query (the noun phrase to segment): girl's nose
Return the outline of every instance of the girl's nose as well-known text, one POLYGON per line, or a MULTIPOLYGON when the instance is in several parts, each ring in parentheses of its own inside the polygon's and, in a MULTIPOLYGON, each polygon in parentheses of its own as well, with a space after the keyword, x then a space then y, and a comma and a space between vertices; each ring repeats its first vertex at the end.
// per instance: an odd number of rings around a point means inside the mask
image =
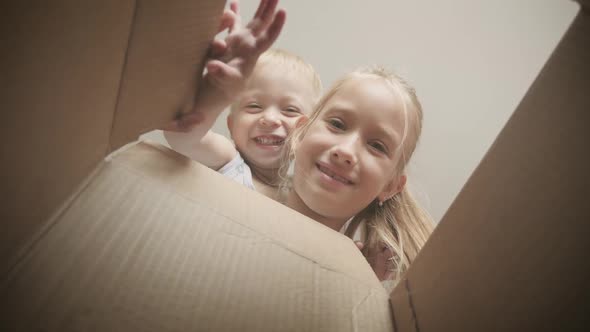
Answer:
POLYGON ((346 140, 345 140, 334 146, 330 154, 332 161, 342 166, 347 166, 351 167, 357 164, 357 157, 355 151, 355 145, 357 141, 356 137, 352 137, 346 140))

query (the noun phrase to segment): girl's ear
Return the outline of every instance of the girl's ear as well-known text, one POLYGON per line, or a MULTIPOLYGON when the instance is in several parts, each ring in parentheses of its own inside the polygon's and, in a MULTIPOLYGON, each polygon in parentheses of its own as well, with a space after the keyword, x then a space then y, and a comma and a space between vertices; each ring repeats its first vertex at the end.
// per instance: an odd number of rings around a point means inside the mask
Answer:
POLYGON ((405 175, 395 176, 389 183, 388 182, 381 193, 377 197, 379 201, 383 202, 391 198, 403 190, 406 184, 407 180, 407 176, 405 175))
MULTIPOLYGON (((292 131, 291 135, 295 135, 297 131, 301 129, 309 120, 308 116, 304 115, 301 115, 297 120, 295 124, 295 128, 292 131)), ((297 146, 299 142, 295 139, 291 139, 291 152, 295 152, 297 148, 297 146)), ((296 137, 300 140, 301 136, 296 137)))

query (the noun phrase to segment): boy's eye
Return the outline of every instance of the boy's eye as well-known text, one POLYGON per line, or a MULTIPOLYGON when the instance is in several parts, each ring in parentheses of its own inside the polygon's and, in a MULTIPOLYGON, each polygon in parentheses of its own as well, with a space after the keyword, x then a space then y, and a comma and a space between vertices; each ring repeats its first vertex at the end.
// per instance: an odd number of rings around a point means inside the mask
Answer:
POLYGON ((343 121, 337 118, 331 118, 327 120, 327 124, 328 123, 330 127, 341 130, 343 130, 345 129, 345 125, 343 121))
POLYGON ((294 107, 286 107, 288 108, 284 109, 284 112, 286 115, 291 117, 300 115, 301 113, 301 112, 298 108, 294 107))
POLYGON ((262 106, 256 103, 249 103, 248 105, 247 103, 245 107, 248 112, 256 112, 262 110, 262 106))
POLYGON ((374 149, 382 153, 387 154, 388 152, 387 146, 381 142, 377 141, 374 141, 369 143, 369 146, 374 149))

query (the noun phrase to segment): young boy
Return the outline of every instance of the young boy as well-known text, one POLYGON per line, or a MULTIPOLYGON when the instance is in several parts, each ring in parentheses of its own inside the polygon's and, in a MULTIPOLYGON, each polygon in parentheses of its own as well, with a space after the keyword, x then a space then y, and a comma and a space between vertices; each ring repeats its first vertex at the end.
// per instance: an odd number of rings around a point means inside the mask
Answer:
MULTIPOLYGON (((234 24, 231 28, 224 47, 230 50, 232 59, 225 62, 214 60, 207 64, 208 74, 204 77, 205 81, 197 99, 196 111, 202 118, 186 132, 174 131, 165 131, 164 135, 173 149, 269 197, 276 199, 281 152, 287 135, 295 128, 297 122, 300 118, 310 114, 321 93, 321 84, 318 76, 312 67, 297 56, 281 50, 269 50, 258 57, 251 49, 240 50, 247 34, 254 34, 259 27, 251 27, 256 18, 245 28, 241 28, 234 24), (233 142, 227 138, 210 130, 216 119, 224 108, 231 104, 231 111, 227 119, 227 123, 233 142), (242 59, 236 60, 238 51, 243 53, 242 59)), ((239 22, 237 3, 232 3, 230 8, 235 17, 235 21, 239 22)), ((262 0, 261 6, 273 7, 272 0, 265 4, 262 0)), ((266 12, 259 8, 257 14, 266 12)), ((272 35, 268 32, 265 37, 272 35)))

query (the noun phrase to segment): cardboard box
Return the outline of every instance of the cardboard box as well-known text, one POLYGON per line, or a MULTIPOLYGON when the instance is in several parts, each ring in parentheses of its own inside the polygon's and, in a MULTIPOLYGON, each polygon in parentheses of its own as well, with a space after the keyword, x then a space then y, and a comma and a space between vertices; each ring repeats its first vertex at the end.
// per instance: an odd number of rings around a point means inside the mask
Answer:
POLYGON ((3 229, 0 245, 0 270, 4 274, 12 265, 18 249, 38 231, 56 209, 109 153, 137 138, 139 133, 150 130, 172 118, 176 112, 190 109, 208 44, 215 33, 224 4, 224 0, 187 1, 136 1, 122 0, 77 2, 58 0, 49 4, 44 1, 3 3, 2 35, 3 47, 2 73, 4 84, 1 92, 5 117, 1 133, 0 145, 3 161, 0 169, 3 181, 0 192, 2 203, 0 219, 11 224, 3 229))
POLYGON ((3 163, 2 220, 6 223, 1 237, 0 326, 1 331, 175 331, 179 330, 220 331, 429 331, 566 330, 587 323, 584 304, 589 295, 587 262, 590 210, 585 200, 590 195, 588 146, 589 138, 590 19, 586 8, 582 10, 519 106, 390 299, 355 246, 347 238, 162 147, 145 143, 130 145, 105 158, 112 151, 190 107, 207 42, 213 35, 223 1, 137 2, 86 4, 59 2, 63 8, 41 9, 43 5, 7 8, 12 20, 2 22, 10 29, 5 39, 16 45, 3 63, 13 84, 4 91, 10 125, 2 133, 2 154, 15 162, 3 163))
POLYGON ((7 128, 2 131, 2 156, 10 156, 14 163, 3 163, 2 218, 6 223, 0 242, 0 263, 1 331, 144 330, 371 330, 392 331, 388 295, 374 276, 363 257, 349 239, 295 213, 167 150, 141 144, 104 159, 108 154, 143 133, 171 120, 178 111, 190 110, 207 46, 214 33, 225 1, 174 1, 63 2, 14 5, 3 11, 10 20, 2 31, 15 47, 2 64, 12 85, 2 93, 10 111, 7 128))
POLYGON ((451 206, 401 283, 391 294, 397 331, 566 331, 574 327, 590 328, 587 305, 590 298, 590 259, 590 205, 587 201, 590 196, 590 148, 590 20, 588 7, 583 7, 546 64, 484 158, 451 206))

